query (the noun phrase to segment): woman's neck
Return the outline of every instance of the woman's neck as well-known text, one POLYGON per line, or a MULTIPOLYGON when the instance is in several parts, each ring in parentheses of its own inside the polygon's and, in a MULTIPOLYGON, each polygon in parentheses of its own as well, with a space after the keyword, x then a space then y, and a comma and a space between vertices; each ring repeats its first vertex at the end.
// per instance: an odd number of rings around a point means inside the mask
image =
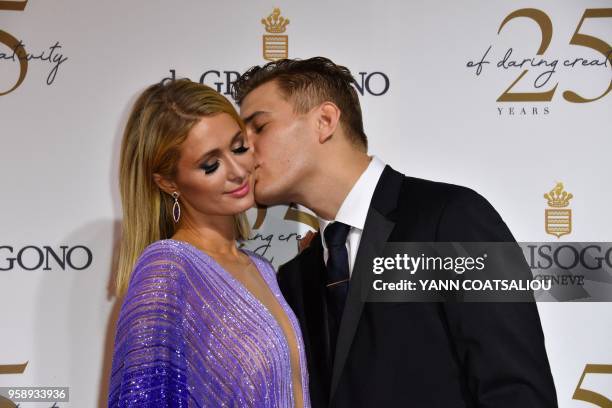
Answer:
POLYGON ((207 222, 203 222, 195 223, 186 218, 182 220, 171 239, 187 242, 208 253, 223 255, 234 255, 238 256, 238 250, 236 246, 236 241, 235 222, 233 216, 216 217, 215 223, 207 222))

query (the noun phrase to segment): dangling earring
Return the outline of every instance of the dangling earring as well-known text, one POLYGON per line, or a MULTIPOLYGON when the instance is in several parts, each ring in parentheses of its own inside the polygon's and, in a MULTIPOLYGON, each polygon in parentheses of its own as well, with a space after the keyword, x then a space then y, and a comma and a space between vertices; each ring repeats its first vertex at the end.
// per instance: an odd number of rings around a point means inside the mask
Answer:
POLYGON ((179 194, 176 192, 172 192, 172 197, 174 198, 174 202, 172 210, 173 219, 175 223, 178 223, 180 218, 181 212, 180 205, 178 200, 179 194))

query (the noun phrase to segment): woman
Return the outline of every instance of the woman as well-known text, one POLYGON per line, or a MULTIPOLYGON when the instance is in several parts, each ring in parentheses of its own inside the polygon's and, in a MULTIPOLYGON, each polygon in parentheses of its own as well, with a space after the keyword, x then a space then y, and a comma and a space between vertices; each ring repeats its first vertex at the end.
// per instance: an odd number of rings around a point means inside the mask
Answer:
POLYGON ((259 255, 237 249, 236 240, 248 238, 249 231, 244 212, 254 205, 253 153, 245 137, 244 126, 234 108, 223 96, 206 86, 186 80, 176 80, 150 86, 137 100, 127 123, 121 148, 120 185, 124 212, 122 241, 117 280, 118 294, 126 294, 117 326, 110 384, 109 406, 192 407, 241 406, 258 407, 306 407, 310 406, 303 342, 298 323, 279 291, 272 266, 259 255))

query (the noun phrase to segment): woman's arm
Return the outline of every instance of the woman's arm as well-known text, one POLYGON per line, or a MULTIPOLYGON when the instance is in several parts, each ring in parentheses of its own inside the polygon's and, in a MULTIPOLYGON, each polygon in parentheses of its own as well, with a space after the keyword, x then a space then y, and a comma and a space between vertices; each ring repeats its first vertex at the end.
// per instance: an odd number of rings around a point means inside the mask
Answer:
POLYGON ((188 392, 186 382, 187 366, 185 357, 184 316, 181 304, 184 278, 184 269, 179 258, 160 249, 146 249, 136 264, 119 318, 116 334, 110 385, 109 407, 176 407, 187 406, 188 392))

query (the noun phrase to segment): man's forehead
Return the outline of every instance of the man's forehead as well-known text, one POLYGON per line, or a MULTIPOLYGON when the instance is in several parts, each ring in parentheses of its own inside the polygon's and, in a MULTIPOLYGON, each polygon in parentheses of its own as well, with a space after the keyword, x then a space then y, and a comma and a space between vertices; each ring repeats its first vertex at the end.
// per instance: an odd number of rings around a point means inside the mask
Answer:
POLYGON ((240 108, 240 114, 243 119, 250 119, 254 116, 262 113, 271 111, 277 103, 282 103, 282 98, 277 89, 277 85, 272 82, 268 82, 257 87, 246 96, 242 102, 240 108))
POLYGON ((257 117, 264 116, 269 113, 271 112, 269 111, 259 110, 255 110, 253 111, 246 112, 241 113, 241 117, 245 124, 245 125, 249 126, 249 124, 253 122, 257 117))
POLYGON ((260 85, 255 88, 248 93, 245 97, 243 101, 243 105, 256 103, 267 100, 277 98, 280 96, 278 91, 278 87, 274 81, 270 81, 260 85))

